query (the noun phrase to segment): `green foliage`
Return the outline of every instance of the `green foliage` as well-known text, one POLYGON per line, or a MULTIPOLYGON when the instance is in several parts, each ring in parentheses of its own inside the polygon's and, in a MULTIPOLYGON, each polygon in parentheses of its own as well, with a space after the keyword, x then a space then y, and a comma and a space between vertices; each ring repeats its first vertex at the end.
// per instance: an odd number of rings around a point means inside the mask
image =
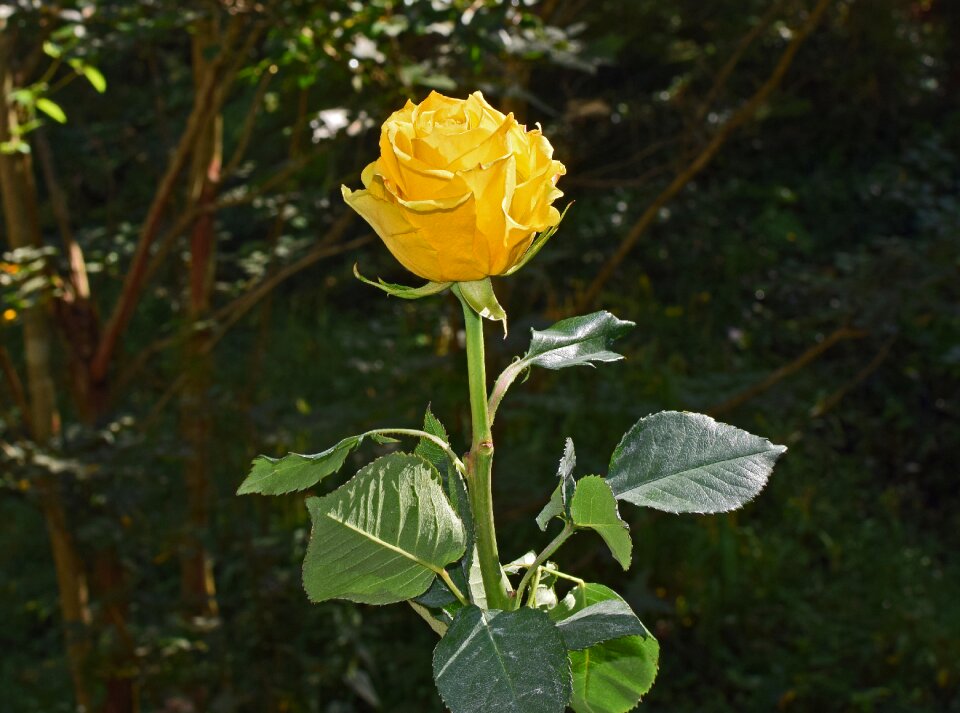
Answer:
POLYGON ((618 319, 608 312, 602 311, 588 315, 562 320, 546 330, 532 330, 531 344, 527 352, 518 362, 524 368, 535 366, 550 369, 558 369, 581 365, 589 365, 595 362, 612 362, 620 360, 623 356, 610 350, 611 343, 622 337, 635 326, 633 322, 618 319))
POLYGON ((648 636, 649 634, 626 602, 618 598, 612 598, 591 604, 570 614, 559 620, 557 625, 568 651, 577 651, 593 647, 599 643, 628 636, 648 636))
POLYGON ((453 713, 485 713, 493 708, 514 713, 562 713, 571 695, 570 663, 559 630, 545 613, 532 608, 509 612, 482 609, 472 605, 462 609, 434 651, 433 665, 434 677, 443 700, 453 713))
POLYGON ((56 103, 52 100, 45 97, 40 97, 35 100, 35 105, 37 109, 56 121, 62 124, 67 122, 67 116, 63 109, 56 103))
POLYGON ((536 521, 541 531, 545 531, 550 520, 556 517, 565 516, 569 519, 570 513, 570 504, 576 485, 573 473, 576 463, 575 449, 572 439, 566 438, 564 452, 559 464, 557 475, 561 482, 551 496, 548 502, 537 516, 536 521))
POLYGON ((443 283, 429 282, 422 286, 417 288, 413 288, 398 284, 390 283, 380 279, 376 282, 368 279, 359 273, 358 265, 354 265, 353 271, 356 278, 365 283, 381 290, 389 295, 409 300, 421 298, 438 294, 451 287, 453 283, 447 282, 443 283))
POLYGON ((777 458, 786 451, 786 447, 771 444, 768 440, 716 421, 706 415, 677 412, 663 412, 642 419, 626 433, 612 456, 607 482, 616 497, 634 504, 671 512, 714 513, 736 509, 755 497, 766 484, 777 458))
POLYGON ((278 459, 260 455, 253 461, 252 469, 237 491, 238 495, 257 493, 267 495, 275 495, 304 490, 312 487, 339 470, 352 450, 361 444, 363 436, 352 436, 342 440, 326 450, 314 455, 291 454, 278 459))
POLYGON ((469 306, 483 318, 502 322, 505 335, 507 331, 507 314, 497 300, 490 278, 469 282, 457 282, 456 291, 469 306))
MULTIPOLYGON (((582 650, 571 650, 569 654, 573 673, 573 697, 570 704, 576 713, 625 713, 635 707, 642 696, 650 690, 658 671, 659 644, 633 614, 619 595, 603 585, 588 583, 574 588, 549 615, 564 630, 565 623, 591 612, 613 612, 611 626, 601 634, 605 636, 624 630, 625 635, 602 639, 582 650)), ((598 629, 602 626, 603 613, 599 613, 598 629)), ((584 641, 589 642, 591 636, 585 636, 584 641)))
POLYGON ((620 518, 615 497, 609 483, 600 476, 586 476, 578 481, 570 504, 569 519, 576 527, 592 529, 600 535, 624 570, 630 568, 632 545, 627 524, 620 518))
MULTIPOLYGON (((446 473, 449 465, 447 457, 443 450, 434 442, 425 438, 421 438, 415 450, 415 454, 430 462, 441 474, 446 473)), ((423 430, 445 442, 449 442, 449 437, 444 426, 436 417, 428 406, 424 416, 423 430)))
POLYGON ((336 597, 369 604, 386 604, 416 597, 426 591, 437 573, 464 554, 465 538, 463 526, 448 503, 435 469, 418 456, 394 454, 375 461, 359 471, 349 482, 325 497, 306 499, 314 527, 303 567, 304 587, 311 600, 317 602, 336 597))

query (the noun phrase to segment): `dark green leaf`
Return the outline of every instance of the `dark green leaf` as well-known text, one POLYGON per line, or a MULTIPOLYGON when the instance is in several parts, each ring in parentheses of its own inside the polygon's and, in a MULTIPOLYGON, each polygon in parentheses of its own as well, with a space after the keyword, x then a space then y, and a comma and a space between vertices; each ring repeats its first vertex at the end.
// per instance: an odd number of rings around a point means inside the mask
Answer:
POLYGON ((620 599, 608 599, 587 606, 559 622, 558 626, 568 650, 582 650, 604 641, 632 635, 639 636, 646 636, 648 632, 626 602, 620 599))
POLYGON ((445 614, 441 611, 431 609, 419 603, 415 600, 408 600, 408 603, 421 618, 424 619, 433 631, 442 637, 448 629, 449 624, 445 619, 445 614))
MULTIPOLYGON (((648 631, 644 634, 627 636, 601 642, 582 650, 569 652, 573 675, 573 695, 569 705, 577 713, 625 713, 635 707, 642 697, 652 686, 657 674, 659 646, 655 638, 648 631)), ((549 614, 551 618, 560 623, 593 605, 607 601, 624 601, 614 591, 602 585, 589 583, 575 588, 549 614)))
MULTIPOLYGON (((467 490, 462 476, 452 465, 446 453, 432 441, 422 438, 414 452, 433 464, 443 476, 443 481, 451 504, 463 523, 466 536, 465 555, 461 563, 461 577, 454 580, 459 587, 462 581, 466 583, 466 589, 460 588, 474 603, 485 606, 485 598, 478 568, 474 567, 475 554, 474 539, 474 528, 467 490)), ((424 418, 423 430, 449 443, 447 431, 428 406, 424 418)), ((439 579, 436 586, 446 586, 439 579)))
POLYGON ((316 602, 337 598, 372 604, 386 604, 416 597, 426 592, 438 571, 463 556, 465 545, 464 527, 447 500, 435 470, 419 456, 396 453, 381 458, 362 469, 349 482, 325 497, 307 499, 313 528, 303 568, 304 587, 311 600, 316 602))
POLYGON ((255 493, 269 495, 283 494, 310 488, 341 468, 348 454, 362 442, 362 436, 352 436, 342 440, 330 448, 320 453, 312 455, 290 454, 279 459, 259 455, 253 462, 251 471, 237 491, 239 495, 255 493))
POLYGON ((471 604, 459 611, 446 634, 436 647, 433 659, 434 677, 443 700, 453 713, 563 713, 571 695, 570 663, 558 629, 543 611, 528 608, 507 612, 492 610, 485 611, 471 604))
POLYGON ((576 465, 576 458, 574 444, 571 438, 566 438, 565 444, 564 453, 560 461, 557 474, 560 481, 561 498, 566 512, 569 516, 570 512, 571 503, 576 487, 576 483, 573 474, 574 469, 576 465))
POLYGON ((715 513, 736 509, 756 496, 765 485, 776 461, 786 448, 737 428, 718 422, 706 415, 683 412, 667 411, 644 418, 626 433, 612 456, 607 481, 618 499, 669 512, 715 513))
POLYGON ((561 489, 558 485, 554 490, 548 502, 536 517, 536 522, 541 531, 546 531, 548 525, 550 520, 556 517, 562 517, 564 512, 561 489))
POLYGON ((619 516, 616 499, 608 483, 601 476, 586 476, 577 482, 570 509, 570 518, 577 527, 593 529, 602 537, 624 570, 628 569, 631 561, 632 543, 627 525, 619 516))
MULTIPOLYGON (((421 438, 414 452, 430 462, 441 473, 446 473, 450 461, 443 449, 435 443, 425 438, 421 438)), ((428 433, 439 438, 445 442, 449 443, 449 437, 443 425, 434 415, 428 405, 424 417, 423 430, 428 433)))
POLYGON ((610 362, 622 359, 622 355, 608 349, 612 342, 622 337, 635 326, 633 322, 620 320, 608 312, 602 311, 591 314, 562 320, 544 331, 532 330, 531 344, 527 352, 520 360, 524 367, 534 365, 549 369, 557 369, 580 365, 590 365, 594 362, 610 362))
MULTIPOLYGON (((411 600, 428 608, 439 609, 459 602, 456 597, 447 586, 442 579, 436 578, 426 592, 411 600)), ((465 592, 467 587, 465 576, 459 567, 448 570, 452 579, 461 592, 465 592)))
POLYGON ((469 597, 472 602, 480 606, 486 607, 486 597, 476 551, 474 531, 474 521, 466 485, 463 478, 452 466, 449 470, 447 483, 449 496, 455 511, 463 522, 466 535, 465 555, 461 563, 461 569, 466 580, 468 591, 464 591, 469 597))
POLYGON ((576 485, 573 473, 576 462, 573 440, 567 437, 565 444, 564 454, 560 461, 557 475, 560 480, 560 484, 551 496, 550 500, 536 517, 536 521, 541 531, 545 531, 549 522, 552 518, 570 514, 570 504, 576 485))

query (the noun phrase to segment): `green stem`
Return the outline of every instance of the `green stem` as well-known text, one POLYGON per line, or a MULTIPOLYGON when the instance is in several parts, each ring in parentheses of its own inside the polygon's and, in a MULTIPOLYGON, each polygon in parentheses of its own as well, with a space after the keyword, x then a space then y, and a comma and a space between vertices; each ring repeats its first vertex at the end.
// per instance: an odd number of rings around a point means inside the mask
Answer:
POLYGON ((488 408, 491 425, 495 419, 495 415, 500 403, 508 390, 518 375, 522 373, 524 369, 528 367, 526 362, 522 360, 517 360, 506 368, 496 380, 488 402, 488 408))
POLYGON ((469 601, 456 585, 446 570, 441 568, 437 572, 438 576, 441 578, 448 588, 460 602, 461 604, 465 605, 469 604, 469 601))
POLYGON ((539 584, 543 567, 538 567, 534 570, 535 572, 530 584, 530 588, 531 592, 527 599, 527 606, 530 608, 536 608, 536 594, 539 584))
POLYGON ((466 467, 464 464, 448 444, 440 438, 422 430, 401 428, 383 428, 364 432, 364 436, 376 434, 391 435, 402 435, 422 438, 430 441, 442 449, 456 469, 463 475, 466 475, 466 467))
POLYGON ((541 570, 556 577, 568 580, 573 582, 580 586, 585 586, 586 582, 581 578, 571 575, 550 567, 542 566, 541 570))
POLYGON ((519 608, 524 593, 531 580, 535 574, 548 558, 554 554, 560 547, 575 531, 574 526, 567 522, 563 529, 557 536, 536 558, 534 562, 524 575, 517 589, 514 604, 514 608, 519 608))
POLYGON ((471 509, 473 514, 477 552, 488 608, 505 610, 512 607, 503 582, 497 544, 492 499, 492 462, 494 449, 488 407, 482 318, 464 300, 455 286, 454 292, 460 300, 463 307, 465 323, 469 387, 472 421, 472 446, 467 461, 467 480, 471 509))

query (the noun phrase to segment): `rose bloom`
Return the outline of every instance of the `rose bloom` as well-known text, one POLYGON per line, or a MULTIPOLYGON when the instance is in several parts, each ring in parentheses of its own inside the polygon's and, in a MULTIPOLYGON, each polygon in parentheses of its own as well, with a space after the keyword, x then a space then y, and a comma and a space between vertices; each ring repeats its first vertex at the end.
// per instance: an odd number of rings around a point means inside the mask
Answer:
POLYGON ((380 139, 380 158, 367 166, 360 177, 365 189, 354 191, 342 186, 344 200, 370 224, 397 260, 413 273, 432 282, 472 281, 507 272, 519 262, 537 233, 558 224, 561 216, 552 203, 563 194, 554 185, 567 169, 552 157, 554 149, 539 129, 527 130, 510 114, 506 116, 489 105, 479 91, 462 101, 433 92, 418 106, 409 101, 383 123, 380 139))

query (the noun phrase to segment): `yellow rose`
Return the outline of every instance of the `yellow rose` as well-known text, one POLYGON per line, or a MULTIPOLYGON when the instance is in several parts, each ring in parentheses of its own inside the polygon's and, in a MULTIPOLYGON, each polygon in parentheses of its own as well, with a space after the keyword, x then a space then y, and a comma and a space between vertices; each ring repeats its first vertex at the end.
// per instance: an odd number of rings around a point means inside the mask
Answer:
POLYGON ((354 191, 342 186, 344 200, 370 224, 397 260, 413 273, 432 282, 472 281, 505 273, 518 263, 537 234, 558 224, 561 215, 552 204, 562 194, 554 184, 566 171, 562 163, 552 159, 553 148, 538 128, 528 131, 510 114, 506 116, 490 106, 478 91, 461 101, 433 92, 418 106, 409 101, 404 108, 392 114, 382 126, 380 141, 381 157, 363 170, 361 179, 365 189, 354 191))

